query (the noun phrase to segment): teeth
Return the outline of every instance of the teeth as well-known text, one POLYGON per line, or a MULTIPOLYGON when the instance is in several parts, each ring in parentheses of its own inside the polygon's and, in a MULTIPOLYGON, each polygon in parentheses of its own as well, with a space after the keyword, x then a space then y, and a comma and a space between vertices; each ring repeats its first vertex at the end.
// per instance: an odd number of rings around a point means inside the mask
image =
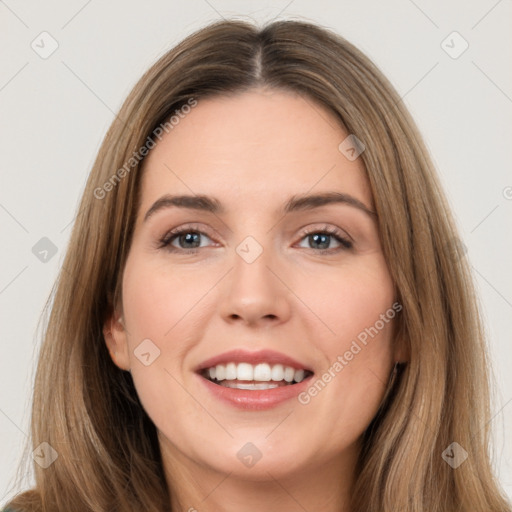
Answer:
MULTIPOLYGON (((236 379, 241 380, 245 380, 250 381, 254 380, 253 373, 254 375, 253 367, 251 364, 245 363, 239 363, 237 366, 237 374, 236 379)), ((217 365, 216 369, 217 367, 223 367, 223 365, 217 365)), ((218 378, 217 378, 217 380, 223 380, 218 378)))
POLYGON ((294 378, 295 370, 294 368, 290 367, 285 367, 284 372, 284 380, 287 382, 292 382, 294 378))
POLYGON ((271 366, 265 363, 263 363, 255 366, 253 380, 260 381, 270 381, 271 379, 271 366))
POLYGON ((298 370, 296 370, 294 374, 294 379, 292 379, 296 382, 300 382, 304 379, 305 373, 306 372, 302 369, 298 370))
POLYGON ((217 380, 227 387, 237 387, 241 389, 269 389, 278 386, 268 382, 272 381, 279 382, 284 380, 287 383, 299 383, 305 378, 306 374, 305 369, 298 369, 280 364, 270 365, 267 363, 261 363, 254 365, 247 363, 237 363, 231 362, 225 365, 220 364, 208 369, 204 374, 212 380, 217 380), (255 381, 268 383, 270 384, 244 383, 246 384, 230 382, 235 380, 240 381, 255 381))
POLYGON ((225 376, 226 380, 233 380, 237 379, 237 367, 235 363, 229 363, 226 365, 226 369, 225 376))
POLYGON ((284 379, 284 369, 283 365, 279 364, 277 364, 272 367, 271 372, 271 379, 275 381, 279 381, 284 379))
POLYGON ((225 380, 226 376, 226 366, 222 365, 217 365, 215 368, 215 378, 220 381, 225 380))
POLYGON ((220 383, 221 386, 238 389, 255 390, 264 390, 279 387, 279 384, 275 383, 259 382, 261 383, 243 383, 238 381, 234 382, 225 380, 220 383))

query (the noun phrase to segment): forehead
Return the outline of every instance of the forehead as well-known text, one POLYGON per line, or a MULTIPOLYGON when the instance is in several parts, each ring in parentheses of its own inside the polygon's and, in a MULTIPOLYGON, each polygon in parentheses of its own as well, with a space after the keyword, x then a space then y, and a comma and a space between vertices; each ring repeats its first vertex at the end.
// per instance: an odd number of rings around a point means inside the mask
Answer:
POLYGON ((371 208, 372 200, 362 159, 351 161, 337 148, 348 135, 335 116, 325 107, 311 99, 287 92, 272 90, 254 90, 235 95, 202 99, 186 114, 182 113, 177 124, 159 140, 145 159, 142 186, 142 207, 149 204, 165 193, 214 195, 227 205, 239 206, 248 205, 247 201, 262 201, 266 204, 283 203, 291 194, 334 190, 352 194, 371 208))

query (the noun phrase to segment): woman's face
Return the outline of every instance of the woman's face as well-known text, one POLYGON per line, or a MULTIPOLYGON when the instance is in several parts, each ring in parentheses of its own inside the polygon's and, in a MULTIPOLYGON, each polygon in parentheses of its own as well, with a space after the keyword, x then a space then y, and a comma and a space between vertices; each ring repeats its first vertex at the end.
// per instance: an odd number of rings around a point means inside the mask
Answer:
POLYGON ((255 90, 234 96, 200 100, 151 150, 145 162, 140 208, 122 282, 122 318, 111 323, 113 336, 106 339, 117 366, 130 370, 141 402, 157 428, 164 458, 176 465, 194 465, 225 473, 238 473, 247 478, 264 478, 269 471, 275 478, 307 469, 338 467, 354 462, 359 449, 358 439, 373 418, 383 397, 394 361, 399 356, 393 348, 393 318, 401 306, 394 304, 394 289, 381 248, 375 216, 365 210, 374 210, 363 163, 351 147, 347 135, 330 112, 313 101, 286 92, 255 90), (222 379, 223 384, 208 380, 201 370, 206 367, 222 379))

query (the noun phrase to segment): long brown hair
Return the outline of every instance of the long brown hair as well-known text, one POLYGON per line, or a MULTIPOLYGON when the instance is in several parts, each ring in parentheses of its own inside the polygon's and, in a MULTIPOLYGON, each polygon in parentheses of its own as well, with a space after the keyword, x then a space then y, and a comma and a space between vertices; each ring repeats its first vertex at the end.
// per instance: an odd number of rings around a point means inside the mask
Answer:
POLYGON ((34 463, 36 487, 17 496, 9 506, 20 511, 169 511, 170 495, 164 477, 155 428, 139 402, 130 374, 120 370, 111 362, 102 333, 103 324, 120 299, 121 278, 130 245, 139 197, 143 158, 127 164, 159 126, 190 100, 241 92, 256 87, 291 90, 328 107, 338 117, 341 126, 366 144, 362 156, 373 195, 383 249, 402 306, 395 343, 405 343, 410 359, 399 373, 391 391, 363 437, 363 448, 357 465, 352 510, 368 512, 483 512, 512 510, 494 477, 488 451, 490 421, 488 356, 469 269, 457 237, 457 232, 431 160, 414 123, 394 88, 370 60, 342 37, 310 23, 280 20, 260 29, 242 21, 220 21, 191 35, 153 64, 132 90, 106 135, 91 172, 76 217, 67 253, 52 295, 53 301, 35 379, 32 418, 32 448, 46 441, 59 456, 46 470, 34 463), (456 469, 445 460, 460 446, 468 456, 456 469))

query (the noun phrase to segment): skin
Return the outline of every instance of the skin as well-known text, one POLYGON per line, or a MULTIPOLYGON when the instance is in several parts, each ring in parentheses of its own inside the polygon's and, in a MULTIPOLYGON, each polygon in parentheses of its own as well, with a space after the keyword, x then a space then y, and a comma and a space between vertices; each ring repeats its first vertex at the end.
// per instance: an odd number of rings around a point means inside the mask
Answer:
POLYGON ((332 204, 283 216, 279 211, 291 195, 337 191, 350 194, 373 210, 372 198, 361 157, 351 162, 337 148, 347 135, 330 112, 322 106, 289 92, 258 89, 232 96, 202 100, 152 149, 145 162, 141 200, 132 243, 123 276, 122 305, 105 326, 105 338, 115 364, 131 372, 140 400, 158 430, 166 477, 172 493, 173 510, 244 512, 263 510, 295 511, 299 510, 346 511, 360 445, 359 440, 380 405, 394 362, 404 359, 393 343, 392 320, 306 405, 292 399, 266 411, 243 411, 212 397, 194 371, 201 362, 233 348, 274 349, 310 365, 318 378, 348 349, 361 331, 374 324, 395 302, 394 288, 382 250, 375 218, 348 204, 332 204), (220 214, 175 207, 160 210, 143 222, 144 213, 164 194, 203 194, 216 197, 227 210, 220 214), (157 244, 173 228, 195 223, 188 232, 200 232, 201 247, 194 253, 186 253, 188 245, 175 236, 173 253, 157 244), (264 249, 261 255, 250 265, 236 253, 237 246, 249 235, 264 249), (303 232, 322 233, 326 226, 353 241, 352 249, 345 249, 332 237, 320 246, 303 232), (161 353, 150 365, 144 366, 134 353, 143 339, 150 339, 161 353), (245 467, 236 454, 247 442, 255 444, 263 456, 253 467, 245 467))

